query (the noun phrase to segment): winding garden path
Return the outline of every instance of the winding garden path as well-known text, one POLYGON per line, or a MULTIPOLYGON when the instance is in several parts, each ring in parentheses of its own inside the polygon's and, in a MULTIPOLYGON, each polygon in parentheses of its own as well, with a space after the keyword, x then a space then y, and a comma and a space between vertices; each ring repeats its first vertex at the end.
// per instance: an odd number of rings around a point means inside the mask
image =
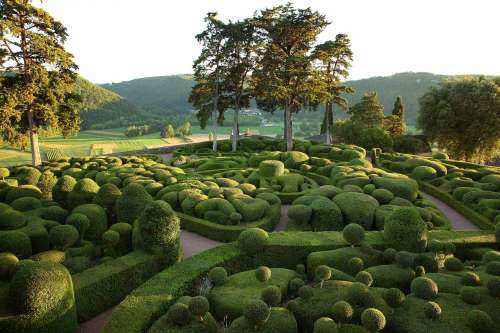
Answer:
POLYGON ((446 215, 450 222, 453 230, 479 230, 478 226, 475 225, 462 215, 446 204, 438 199, 432 196, 422 192, 423 198, 427 199, 433 203, 440 210, 446 215))

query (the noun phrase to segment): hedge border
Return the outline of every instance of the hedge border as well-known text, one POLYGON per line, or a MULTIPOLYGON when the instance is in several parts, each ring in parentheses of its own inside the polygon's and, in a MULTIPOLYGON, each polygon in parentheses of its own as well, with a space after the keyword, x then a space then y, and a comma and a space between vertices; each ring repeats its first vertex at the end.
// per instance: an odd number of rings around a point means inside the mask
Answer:
MULTIPOLYGON (((224 266, 231 273, 253 268, 263 265, 293 268, 299 263, 304 263, 308 255, 312 252, 330 250, 349 245, 343 240, 341 232, 276 232, 269 235, 268 243, 263 251, 254 257, 248 257, 241 252, 236 243, 225 244, 198 254, 162 271, 135 290, 120 303, 114 310, 110 319, 104 328, 103 333, 132 333, 145 332, 168 308, 176 299, 191 292, 194 282, 215 266, 224 266)), ((445 241, 451 241, 456 245, 459 252, 472 247, 499 247, 493 232, 481 231, 430 231, 430 238, 445 241)), ((376 248, 384 245, 382 232, 372 231, 366 233, 366 241, 376 248)))
POLYGON ((483 230, 492 230, 496 227, 489 219, 476 212, 462 203, 456 200, 450 195, 440 190, 436 187, 430 184, 420 181, 418 181, 420 189, 424 192, 438 199, 446 204, 451 207, 465 217, 478 227, 483 230))
POLYGON ((225 242, 230 242, 237 239, 240 233, 249 228, 259 228, 270 231, 274 230, 280 219, 281 213, 281 204, 275 204, 270 206, 270 209, 267 215, 263 218, 257 221, 240 225, 222 225, 198 218, 176 211, 177 216, 181 219, 181 227, 186 230, 194 232, 210 239, 225 242))

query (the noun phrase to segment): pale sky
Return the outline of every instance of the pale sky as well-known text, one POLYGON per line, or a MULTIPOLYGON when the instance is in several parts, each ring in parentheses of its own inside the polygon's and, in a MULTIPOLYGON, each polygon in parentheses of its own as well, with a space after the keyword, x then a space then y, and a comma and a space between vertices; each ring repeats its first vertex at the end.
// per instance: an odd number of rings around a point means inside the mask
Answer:
MULTIPOLYGON (((500 29, 498 23, 500 1, 495 0, 327 0, 292 0, 296 7, 310 7, 321 12, 333 23, 319 36, 321 41, 334 38, 337 33, 347 33, 351 40, 354 57, 349 79, 357 79, 375 76, 383 76, 406 71, 422 71, 443 74, 481 74, 500 75, 500 29)), ((194 36, 204 29, 203 17, 210 11, 217 11, 220 18, 236 20, 250 16, 257 10, 287 2, 271 0, 112 0, 44 0, 41 6, 67 27, 70 35, 65 47, 74 54, 82 76, 96 83, 118 82, 142 77, 192 73, 192 61, 198 56, 200 48, 194 36)))

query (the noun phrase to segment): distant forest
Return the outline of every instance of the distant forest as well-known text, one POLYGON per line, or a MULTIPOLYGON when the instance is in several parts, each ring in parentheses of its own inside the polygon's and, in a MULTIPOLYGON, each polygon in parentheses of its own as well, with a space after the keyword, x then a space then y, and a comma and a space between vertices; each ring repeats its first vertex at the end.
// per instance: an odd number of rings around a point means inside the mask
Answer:
MULTIPOLYGON (((190 75, 175 75, 143 78, 117 83, 104 84, 100 86, 95 85, 84 79, 80 79, 78 83, 84 102, 81 114, 82 122, 82 129, 100 129, 141 124, 145 124, 151 121, 162 120, 177 122, 188 119, 194 124, 196 123, 191 105, 187 102, 188 96, 194 83, 190 75)), ((350 105, 357 103, 366 92, 376 91, 387 115, 391 113, 396 96, 403 96, 406 107, 406 125, 414 125, 418 110, 418 98, 422 96, 430 86, 435 85, 450 77, 428 73, 417 73, 407 72, 384 77, 375 77, 359 80, 348 81, 347 84, 354 88, 355 93, 348 96, 350 105)), ((322 119, 322 114, 318 112, 301 112, 298 117, 302 120, 316 121, 322 119)), ((347 118, 345 114, 336 109, 335 114, 336 119, 347 118)), ((265 117, 272 120, 280 115, 278 114, 274 116, 270 115, 265 117)), ((227 116, 227 124, 230 124, 230 120, 227 116)))

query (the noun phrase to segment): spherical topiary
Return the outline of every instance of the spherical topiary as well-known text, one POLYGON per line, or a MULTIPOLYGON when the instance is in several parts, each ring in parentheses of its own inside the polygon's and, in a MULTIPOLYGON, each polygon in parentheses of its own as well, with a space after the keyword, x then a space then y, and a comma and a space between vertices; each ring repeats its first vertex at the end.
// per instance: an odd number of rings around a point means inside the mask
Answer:
POLYGON ((426 272, 425 269, 425 267, 421 265, 417 265, 419 266, 416 266, 414 270, 415 270, 416 277, 417 276, 424 276, 426 272))
POLYGON ((71 214, 82 214, 86 216, 90 222, 89 226, 85 232, 84 239, 95 242, 100 242, 102 238, 102 234, 107 230, 107 217, 106 212, 103 207, 96 204, 86 204, 75 207, 72 211, 71 214))
POLYGON ((332 277, 332 273, 330 268, 328 266, 324 265, 320 265, 316 267, 314 274, 316 281, 320 281, 322 282, 328 280, 332 277))
POLYGON ((498 261, 492 261, 486 264, 486 272, 492 275, 499 276, 500 276, 500 262, 498 261))
POLYGON ((407 268, 412 266, 414 261, 414 255, 411 253, 407 251, 400 251, 396 253, 395 260, 396 263, 403 268, 407 268))
POLYGON ((481 296, 477 288, 475 287, 469 286, 465 286, 460 289, 460 296, 461 298, 465 303, 475 305, 480 304, 481 300, 481 296))
POLYGON ((313 297, 314 293, 314 292, 313 288, 307 285, 303 285, 305 286, 300 287, 298 291, 298 296, 303 299, 306 300, 308 300, 313 297))
POLYGON ((463 270, 464 269, 463 264, 458 258, 454 257, 449 257, 445 260, 444 265, 445 269, 450 271, 454 271, 458 272, 463 270))
POLYGON ((297 300, 293 299, 287 302, 286 307, 290 312, 295 313, 300 308, 298 303, 297 300))
POLYGON ((147 204, 151 202, 153 199, 149 193, 144 189, 144 187, 137 183, 131 183, 122 189, 122 194, 116 201, 116 206, 117 220, 120 222, 125 222, 131 224, 140 216, 142 212, 145 208, 147 204))
POLYGON ((344 301, 338 301, 333 305, 331 310, 331 314, 334 320, 341 323, 346 323, 350 321, 354 313, 354 311, 352 307, 348 302, 344 301))
POLYGON ((431 180, 437 177, 437 172, 434 168, 427 166, 418 166, 413 169, 411 174, 412 178, 422 181, 426 181, 431 180))
POLYGON ((398 251, 392 248, 388 248, 384 250, 383 254, 384 260, 385 262, 390 264, 394 262, 396 257, 397 252, 398 251))
POLYGON ((99 186, 92 179, 86 178, 78 180, 74 187, 72 191, 68 194, 67 201, 69 208, 73 208, 80 205, 85 204, 91 203, 94 197, 99 190, 99 186))
POLYGON ((74 226, 70 225, 58 225, 51 228, 49 234, 49 240, 52 245, 54 249, 59 249, 57 250, 63 251, 75 244, 79 239, 79 235, 78 231, 74 226))
POLYGON ((238 240, 238 244, 241 249, 247 254, 252 255, 262 251, 267 243, 269 235, 265 230, 258 228, 249 228, 240 233, 238 240))
POLYGON ((438 253, 443 251, 444 249, 444 245, 441 241, 437 240, 430 240, 428 243, 428 245, 427 250, 434 253, 438 253))
POLYGON ((443 243, 444 247, 444 252, 447 254, 454 254, 456 251, 456 245, 454 243, 450 242, 445 242, 447 243, 443 243))
POLYGON ((272 274, 272 272, 270 268, 266 266, 260 266, 262 267, 258 267, 255 271, 255 276, 257 280, 261 282, 265 282, 269 280, 271 278, 272 274))
POLYGON ((429 301, 424 304, 423 309, 425 316, 430 319, 434 320, 439 319, 442 313, 442 312, 441 308, 439 304, 435 302, 429 301))
POLYGON ((350 303, 353 304, 358 305, 362 305, 366 301, 369 296, 369 291, 368 286, 362 283, 358 282, 354 282, 348 287, 347 292, 347 297, 350 303))
POLYGON ((184 295, 186 296, 182 296, 178 299, 177 299, 176 303, 186 304, 185 305, 187 306, 188 305, 190 300, 191 300, 192 296, 190 296, 184 295))
POLYGON ((24 185, 36 185, 41 175, 41 172, 37 169, 33 167, 29 167, 25 166, 20 168, 18 173, 17 177, 19 184, 24 185))
POLYGON ((39 188, 33 185, 22 185, 18 187, 7 187, 7 193, 5 197, 5 201, 6 203, 10 203, 19 198, 26 197, 33 197, 39 199, 41 198, 42 194, 42 193, 39 188))
POLYGON ((500 277, 494 277, 487 281, 487 288, 490 295, 494 297, 500 297, 500 277))
POLYGON ((295 205, 291 205, 288 210, 288 216, 291 220, 302 223, 308 223, 312 215, 312 209, 310 206, 299 204, 295 205))
POLYGON ((492 319, 486 312, 479 310, 471 310, 466 316, 466 326, 474 332, 481 333, 494 332, 494 323, 492 319))
POLYGON ((219 286, 223 284, 227 281, 228 275, 227 270, 223 267, 214 267, 209 271, 208 276, 210 280, 215 286, 219 286))
POLYGON ((355 277, 355 281, 360 282, 368 286, 371 286, 373 283, 373 278, 371 274, 369 272, 365 271, 361 271, 357 273, 355 277))
POLYGON ((243 312, 244 316, 248 322, 252 325, 252 327, 256 328, 264 324, 269 319, 270 313, 270 309, 266 303, 260 300, 255 300, 245 306, 243 312))
POLYGON ((386 323, 386 319, 383 313, 379 310, 375 308, 368 308, 363 311, 361 315, 361 321, 363 326, 371 332, 376 332, 380 331, 385 328, 386 323))
POLYGON ((314 328, 313 333, 336 333, 338 330, 337 325, 334 320, 328 317, 321 317, 314 322, 314 328))
POLYGON ((404 250, 412 252, 421 252, 427 247, 427 228, 425 223, 416 209, 411 207, 402 207, 392 212, 385 220, 384 225, 384 239, 390 246, 398 250, 404 250))
POLYGON ((36 209, 42 207, 42 204, 40 200, 36 198, 32 197, 23 197, 15 200, 10 204, 12 208, 19 211, 24 212, 36 209))
POLYGON ((0 233, 0 252, 9 252, 22 259, 29 258, 32 254, 32 245, 29 236, 22 232, 17 230, 13 230, 0 233))
POLYGON ((264 160, 266 161, 262 161, 259 165, 259 173, 261 177, 271 178, 272 177, 277 177, 283 175, 285 168, 283 162, 275 160, 264 160))
POLYGON ((425 277, 416 277, 411 283, 410 287, 411 291, 415 296, 426 300, 430 300, 435 299, 438 295, 438 286, 434 281, 429 278, 425 277))
POLYGON ((22 227, 26 224, 26 216, 22 213, 16 210, 10 209, 8 209, 0 213, 0 230, 13 230, 18 229, 22 227))
POLYGON ((122 194, 119 188, 113 184, 107 183, 102 185, 93 199, 93 203, 95 203, 105 208, 108 214, 108 219, 111 219, 113 223, 116 219, 116 201, 122 194))
POLYGON ((276 307, 277 306, 281 303, 282 297, 281 289, 279 287, 275 286, 268 286, 261 291, 261 299, 267 304, 272 307, 276 307))
POLYGON ((386 189, 376 189, 370 194, 381 204, 385 204, 389 203, 393 198, 394 200, 394 194, 388 190, 386 189))
POLYGON ((492 251, 488 251, 482 255, 482 263, 485 264, 492 261, 500 261, 500 252, 498 251, 490 250, 492 251))
POLYGON ((364 268, 364 263, 362 259, 358 257, 354 257, 350 259, 349 259, 346 265, 346 267, 348 271, 351 275, 355 275, 356 274, 364 268))
POLYGON ((79 213, 73 213, 75 214, 70 214, 66 219, 66 224, 74 226, 78 231, 80 236, 79 242, 80 241, 82 241, 84 237, 85 233, 88 229, 90 225, 90 221, 86 215, 79 213))
POLYGON ((352 223, 347 225, 346 225, 343 230, 343 237, 346 242, 350 244, 354 245, 358 244, 364 240, 365 236, 365 231, 363 227, 361 225, 352 223))
POLYGON ((187 305, 182 303, 176 303, 171 306, 167 312, 167 319, 172 323, 176 325, 183 326, 187 325, 189 323, 190 319, 190 314, 189 309, 187 305))
POLYGON ((118 232, 111 230, 107 230, 107 231, 103 233, 102 238, 103 245, 109 248, 113 248, 114 247, 119 243, 120 235, 118 232))
POLYGON ((305 273, 305 265, 302 264, 298 264, 296 267, 296 272, 300 275, 304 275, 305 273))
POLYGON ((205 297, 201 296, 195 296, 190 299, 188 306, 190 312, 197 317, 201 321, 203 317, 209 310, 210 306, 208 301, 205 297))
POLYGON ((466 286, 477 286, 481 284, 481 280, 478 274, 477 274, 473 272, 466 272, 462 275, 461 279, 461 283, 466 286))
POLYGON ((0 280, 7 280, 10 276, 11 273, 19 261, 19 260, 14 254, 7 252, 4 252, 0 253, 0 280))
POLYGON ((48 207, 44 207, 40 212, 40 217, 44 219, 55 221, 61 223, 63 223, 68 215, 68 211, 65 209, 61 207, 57 206, 50 206, 48 207))
POLYGON ((3 167, 1 168, 0 169, 0 176, 2 179, 3 180, 7 177, 9 177, 10 173, 9 169, 3 167))
POLYGON ((394 308, 400 307, 404 301, 405 299, 405 295, 400 289, 396 288, 389 288, 384 291, 383 296, 384 299, 388 305, 394 308))
POLYGON ((301 287, 305 285, 305 282, 300 278, 292 278, 294 279, 290 280, 288 288, 290 293, 292 294, 296 294, 301 287))

